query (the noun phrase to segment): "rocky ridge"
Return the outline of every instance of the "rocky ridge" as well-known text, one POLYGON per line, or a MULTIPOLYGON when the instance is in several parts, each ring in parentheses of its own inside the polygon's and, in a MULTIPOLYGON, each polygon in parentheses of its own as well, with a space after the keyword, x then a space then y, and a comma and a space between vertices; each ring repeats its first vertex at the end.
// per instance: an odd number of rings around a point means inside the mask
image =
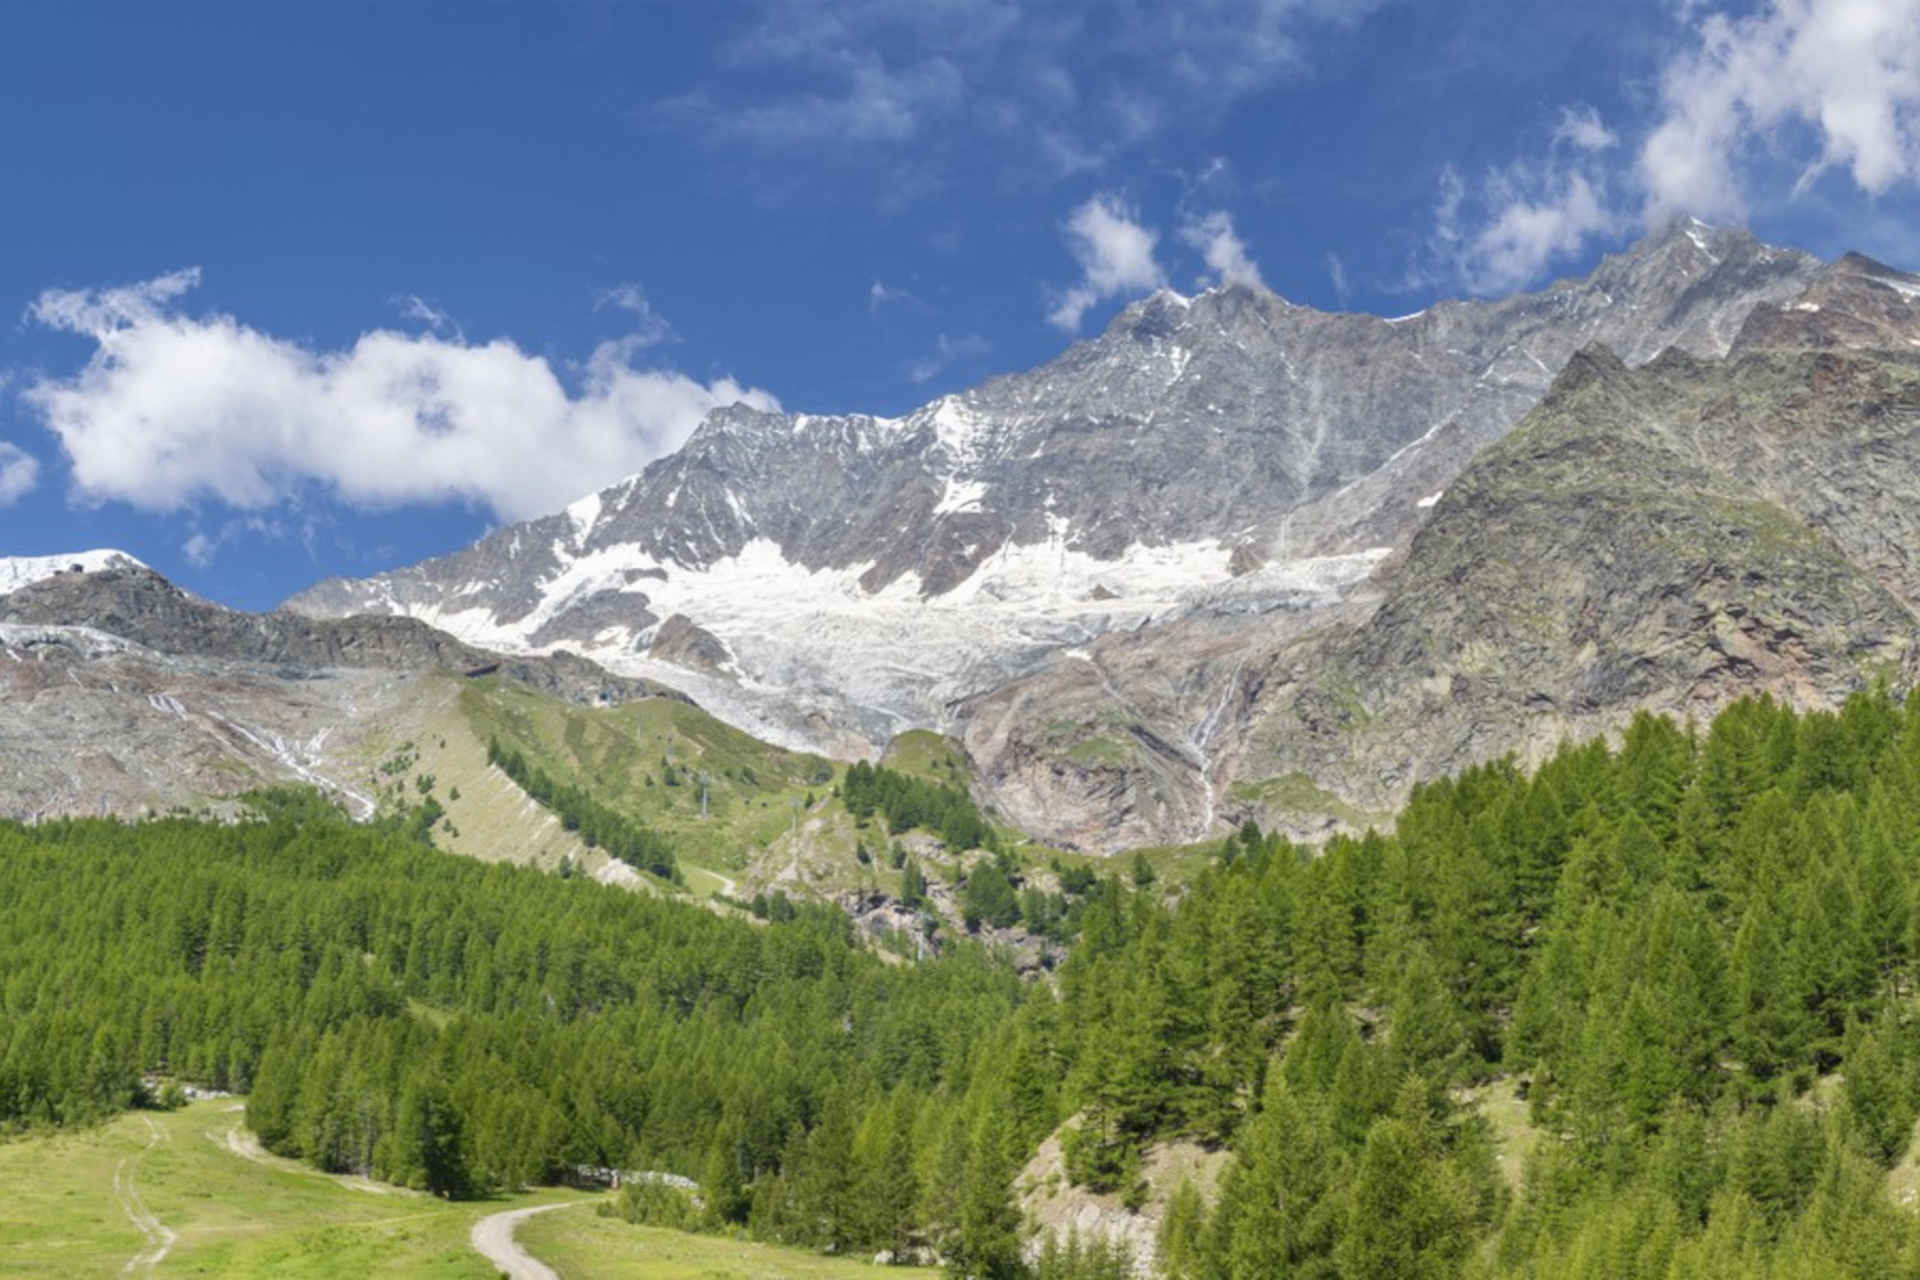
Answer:
MULTIPOLYGON (((1037 758, 1055 761, 1051 788, 1086 787, 1082 811, 1127 812, 1121 801, 1217 795, 1216 821, 1252 818, 1302 834, 1384 818, 1417 782, 1510 753, 1535 762, 1564 741, 1617 730, 1639 709, 1704 719, 1737 697, 1764 692, 1803 707, 1830 707, 1876 679, 1906 689, 1916 681, 1916 502, 1920 500, 1920 291, 1908 276, 1850 257, 1821 273, 1799 304, 1757 310, 1720 361, 1670 351, 1636 370, 1600 345, 1576 353, 1539 407, 1456 478, 1385 584, 1378 608, 1289 635, 1282 628, 1212 664, 1178 627, 1109 657, 1112 663, 1176 671, 1194 691, 1156 716, 1136 695, 1128 707, 1075 672, 1044 675, 990 695, 969 727, 968 742, 999 787, 1018 787, 1037 758), (1134 734, 1191 722, 1206 701, 1230 708, 1207 775, 1178 769, 1178 753, 1120 752, 1105 771, 1060 769, 1125 726, 1134 734), (1011 742, 985 740, 986 714, 1025 698, 1053 709, 1054 739, 1037 749, 1034 729, 1017 717, 1011 742)), ((1138 676, 1112 685, 1129 692, 1152 684, 1138 676)))
POLYGON ((1920 279, 1852 255, 1826 266, 1737 234, 1680 222, 1579 280, 1499 303, 1448 303, 1399 320, 1322 315, 1246 289, 1150 298, 1057 361, 895 419, 717 412, 680 453, 554 517, 501 531, 458 555, 361 583, 321 584, 284 613, 249 619, 184 596, 136 565, 40 578, 0 599, 10 679, 53 631, 104 685, 158 654, 214 654, 259 679, 307 680, 313 672, 446 672, 495 662, 576 701, 651 693, 656 675, 764 738, 855 755, 910 724, 956 733, 974 758, 983 798, 1033 833, 1092 851, 1197 838, 1249 817, 1304 835, 1383 819, 1419 780, 1509 752, 1536 759, 1564 738, 1614 730, 1638 709, 1700 714, 1759 689, 1807 706, 1829 705, 1873 678, 1910 685, 1916 661, 1913 511, 1920 510, 1920 279), (624 686, 562 648, 598 657, 636 683, 624 686))
MULTIPOLYGON (((1449 301, 1399 319, 1321 313, 1259 290, 1228 286, 1189 299, 1164 291, 1125 310, 1104 333, 1042 366, 939 399, 898 419, 717 410, 676 454, 554 516, 501 530, 462 552, 372 579, 321 583, 287 605, 316 618, 372 612, 418 617, 478 645, 533 651, 565 644, 618 671, 664 680, 770 741, 843 755, 868 754, 906 726, 961 732, 969 702, 1112 636, 1206 615, 1325 611, 1377 598, 1376 568, 1400 551, 1473 451, 1513 426, 1575 349, 1602 341, 1636 364, 1673 345, 1707 356, 1724 354, 1755 305, 1795 298, 1817 272, 1815 260, 1738 233, 1680 221, 1582 278, 1498 302, 1449 301), (688 646, 676 616, 712 640, 688 646)), ((1200 818, 1170 809, 1144 823, 1164 834, 1186 830, 1200 818)))
POLYGON ((77 556, 0 560, 0 630, 0 814, 24 818, 72 812, 130 815, 182 805, 192 808, 269 783, 292 781, 320 786, 366 817, 376 804, 367 775, 394 725, 413 719, 427 681, 495 674, 583 706, 678 694, 650 682, 611 675, 575 654, 503 655, 473 648, 411 619, 375 618, 323 621, 275 613, 254 616, 229 610, 186 593, 123 552, 92 552, 77 556))

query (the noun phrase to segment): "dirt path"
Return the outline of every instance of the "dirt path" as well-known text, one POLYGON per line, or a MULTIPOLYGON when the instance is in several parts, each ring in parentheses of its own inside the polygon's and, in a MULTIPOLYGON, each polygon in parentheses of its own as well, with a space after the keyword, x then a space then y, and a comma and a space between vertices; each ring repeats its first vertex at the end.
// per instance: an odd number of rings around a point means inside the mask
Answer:
POLYGON ((535 1215, 586 1203, 586 1201, 571 1201, 497 1213, 478 1220, 470 1232, 471 1245, 510 1280, 560 1280, 556 1272, 524 1251, 513 1237, 520 1222, 535 1215))
POLYGON ((178 1236, 149 1211, 138 1191, 136 1179, 138 1167, 146 1152, 168 1139, 150 1117, 142 1116, 150 1135, 142 1154, 122 1159, 116 1168, 113 1179, 114 1192, 128 1218, 145 1239, 146 1245, 122 1266, 122 1274, 151 1273, 169 1252, 178 1236))
MULTIPOLYGON (((390 1195, 401 1193, 402 1189, 380 1183, 364 1177, 331 1174, 298 1166, 288 1167, 289 1162, 281 1161, 267 1152, 254 1134, 242 1127, 242 1121, 237 1118, 227 1131, 209 1131, 205 1134, 209 1140, 239 1157, 260 1165, 329 1181, 348 1189, 369 1194, 390 1195)), ((226 1109, 230 1111, 244 1111, 244 1105, 226 1109)))

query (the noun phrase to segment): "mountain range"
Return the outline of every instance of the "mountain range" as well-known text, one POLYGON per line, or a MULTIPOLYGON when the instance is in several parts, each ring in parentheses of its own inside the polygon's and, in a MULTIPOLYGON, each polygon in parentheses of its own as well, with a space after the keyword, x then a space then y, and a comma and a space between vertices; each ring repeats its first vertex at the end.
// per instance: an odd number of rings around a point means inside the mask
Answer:
MULTIPOLYGON (((770 743, 847 758, 875 753, 904 729, 935 729, 965 744, 981 798, 1033 835, 1091 852, 1198 839, 1249 818, 1302 835, 1383 819, 1418 781, 1509 752, 1534 759, 1565 737, 1614 730, 1638 709, 1703 714, 1748 691, 1824 706, 1872 679, 1911 681, 1916 627, 1910 554, 1920 412, 1920 280, 1853 255, 1828 264, 1736 232, 1679 220, 1578 279, 1499 301, 1449 301, 1397 319, 1323 313, 1243 285, 1146 298, 1055 360, 891 418, 716 410, 678 452, 554 515, 502 529, 460 552, 366 580, 322 582, 258 619, 190 600, 132 563, 40 578, 0 596, 0 658, 21 653, 23 628, 88 628, 151 652, 314 672, 452 670, 518 661, 516 675, 573 700, 619 701, 672 690, 770 743)), ((55 804, 46 786, 15 810, 55 804)))

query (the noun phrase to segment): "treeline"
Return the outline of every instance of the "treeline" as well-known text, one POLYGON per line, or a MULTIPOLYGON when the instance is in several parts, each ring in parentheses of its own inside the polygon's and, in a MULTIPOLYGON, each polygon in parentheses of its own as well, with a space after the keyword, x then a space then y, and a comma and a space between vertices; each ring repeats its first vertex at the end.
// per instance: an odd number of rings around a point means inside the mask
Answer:
POLYGON ((558 816, 567 830, 577 832, 586 845, 603 849, 611 856, 636 868, 677 883, 682 879, 673 848, 662 835, 595 800, 584 788, 559 783, 538 766, 531 764, 519 749, 504 747, 497 738, 489 738, 488 762, 500 768, 528 795, 558 816))
POLYGON ((858 820, 867 820, 877 812, 885 817, 889 830, 897 834, 918 827, 934 832, 952 849, 999 848, 997 838, 965 789, 929 781, 862 761, 850 767, 841 785, 842 800, 850 814, 858 820))
MULTIPOLYGON (((1278 1276, 1876 1276, 1920 1273, 1920 1228, 1887 1194, 1886 1173, 1905 1155, 1920 1102, 1920 709, 1862 695, 1834 715, 1798 715, 1763 700, 1736 705, 1701 731, 1642 716, 1619 745, 1568 746, 1530 776, 1501 762, 1419 789, 1389 834, 1335 839, 1313 852, 1245 828, 1177 895, 1140 874, 1086 886, 1058 989, 1024 987, 975 948, 892 968, 855 947, 843 917, 805 906, 766 926, 508 867, 483 867, 311 814, 234 826, 77 822, 0 829, 0 1124, 71 1123, 127 1104, 143 1069, 251 1091, 250 1120, 276 1151, 457 1193, 563 1176, 578 1165, 676 1170, 698 1178, 711 1221, 841 1253, 936 1248, 960 1275, 1026 1275, 1014 1183, 1041 1140, 1059 1130, 1072 1179, 1138 1202, 1150 1146, 1180 1136, 1235 1153, 1211 1204, 1189 1187, 1173 1200, 1160 1240, 1162 1270, 1183 1280, 1278 1276), (1535 1146, 1520 1177, 1500 1169, 1523 1141, 1535 1146)), ((1063 1243, 1040 1261, 1049 1278, 1108 1274, 1122 1264, 1090 1242, 1063 1243)), ((629 1213, 684 1221, 687 1209, 636 1190, 629 1213)))
MULTIPOLYGON (((360 1173, 456 1195, 564 1178, 580 1167, 666 1168, 710 1176, 731 1216, 769 1234, 829 1243, 883 1230, 872 1218, 818 1218, 854 1157, 842 1138, 907 1127, 912 1154, 934 1168, 953 1098, 963 1095, 1023 992, 1012 976, 969 949, 921 966, 889 967, 855 946, 843 915, 802 907, 789 922, 761 927, 584 881, 459 859, 309 811, 229 827, 188 822, 0 824, 0 897, 9 912, 0 939, 0 1130, 87 1123, 136 1102, 142 1073, 159 1072, 250 1094, 248 1121, 270 1148, 331 1171, 360 1173)), ((917 1191, 904 1213, 924 1224, 917 1191)))
POLYGON ((1883 1174, 1906 1151, 1920 1104, 1920 1038, 1914 998, 1920 967, 1920 710, 1861 695, 1836 714, 1799 715, 1762 699, 1733 706, 1702 733, 1643 715, 1620 745, 1567 746, 1530 777, 1502 762, 1418 790, 1389 837, 1337 838, 1317 858, 1251 831, 1235 837, 1175 910, 1138 896, 1130 912, 1093 912, 1063 976, 1058 1043, 1069 1066, 1057 1114, 1078 1116, 1065 1144, 1075 1178, 1126 1193, 1136 1189, 1145 1145, 1172 1134, 1231 1144, 1236 1154, 1215 1207, 1183 1195, 1166 1225, 1163 1257, 1170 1275, 1818 1276, 1915 1274, 1920 1231, 1889 1199, 1883 1174), (1522 1097, 1540 1143, 1517 1190, 1496 1175, 1494 1136, 1476 1100, 1522 1097))

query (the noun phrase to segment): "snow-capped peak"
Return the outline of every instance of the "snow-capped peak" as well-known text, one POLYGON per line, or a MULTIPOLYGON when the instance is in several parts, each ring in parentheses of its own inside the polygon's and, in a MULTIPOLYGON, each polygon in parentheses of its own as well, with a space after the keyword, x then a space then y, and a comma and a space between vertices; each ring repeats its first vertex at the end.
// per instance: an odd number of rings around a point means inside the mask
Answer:
POLYGON ((95 549, 76 553, 42 556, 0 557, 0 595, 4 595, 65 572, 89 573, 118 568, 143 568, 148 567, 136 558, 116 549, 95 549))

